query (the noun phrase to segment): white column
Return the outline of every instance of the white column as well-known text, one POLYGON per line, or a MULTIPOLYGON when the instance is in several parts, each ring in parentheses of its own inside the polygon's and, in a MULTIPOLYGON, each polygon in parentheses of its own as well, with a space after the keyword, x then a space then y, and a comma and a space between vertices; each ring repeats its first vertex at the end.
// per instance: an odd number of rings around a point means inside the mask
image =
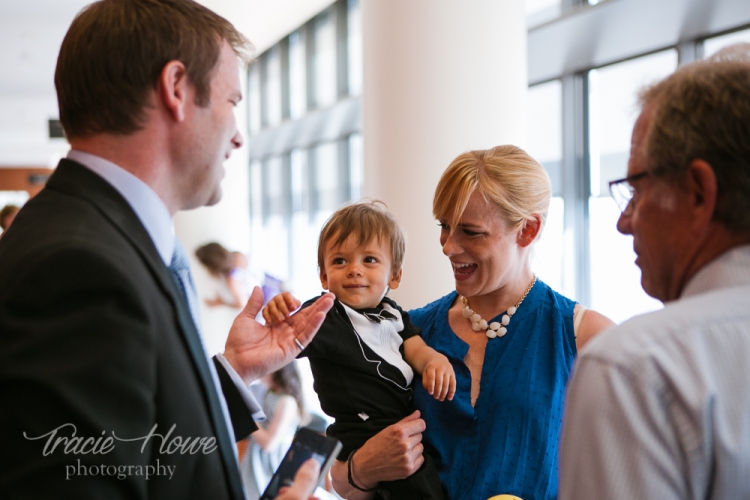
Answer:
POLYGON ((521 0, 362 0, 364 80, 363 85, 364 196, 384 201, 401 220, 407 233, 407 253, 401 287, 390 295, 405 308, 419 307, 455 289, 450 265, 439 244, 439 230, 432 214, 432 199, 438 179, 453 158, 468 150, 489 148, 501 144, 520 144, 524 140, 527 81, 526 50, 526 24, 521 0))

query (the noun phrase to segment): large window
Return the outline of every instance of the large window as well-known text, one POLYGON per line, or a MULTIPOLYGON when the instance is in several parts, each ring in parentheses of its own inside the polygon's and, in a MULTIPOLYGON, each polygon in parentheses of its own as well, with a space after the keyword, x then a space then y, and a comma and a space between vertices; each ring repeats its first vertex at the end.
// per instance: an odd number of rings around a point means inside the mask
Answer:
POLYGON ((337 47, 335 10, 328 9, 316 18, 314 25, 315 32, 314 39, 314 102, 316 107, 323 108, 335 103, 337 99, 337 47))
POLYGON ((305 70, 306 64, 304 39, 300 30, 297 30, 289 36, 289 58, 290 118, 294 120, 298 119, 304 116, 307 111, 306 90, 306 75, 305 70))
POLYGON ((750 41, 748 10, 742 3, 729 0, 711 0, 704 11, 696 11, 688 0, 678 0, 651 10, 648 3, 638 0, 603 1, 589 0, 525 0, 529 30, 529 88, 527 149, 547 170, 552 180, 554 194, 545 231, 537 245, 533 268, 540 277, 563 293, 619 322, 638 314, 659 308, 662 304, 648 296, 640 286, 641 272, 635 264, 632 237, 618 233, 616 224, 620 214, 608 192, 608 182, 626 175, 632 129, 638 113, 637 93, 643 86, 664 78, 682 64, 710 56, 729 44, 750 41))
POLYGON ((740 42, 750 43, 750 29, 745 29, 720 36, 706 39, 703 45, 703 53, 705 57, 709 57, 721 49, 729 45, 740 42))
POLYGON ((531 26, 541 24, 557 17, 561 14, 561 0, 525 0, 524 5, 528 25, 531 26))
POLYGON ((279 46, 275 46, 264 54, 261 58, 261 74, 263 78, 263 91, 261 93, 263 100, 261 104, 262 115, 262 121, 264 126, 271 127, 279 125, 282 120, 282 100, 281 59, 279 46))
POLYGON ((529 89, 528 108, 527 152, 543 165, 550 177, 553 193, 546 223, 541 236, 534 246, 532 266, 539 278, 555 289, 564 292, 563 272, 564 264, 563 252, 564 228, 564 202, 562 196, 562 89, 560 80, 550 82, 534 86, 529 89))
POLYGON ((591 293, 591 307, 619 323, 636 314, 660 308, 660 303, 646 295, 640 285, 640 270, 634 263, 635 255, 632 249, 632 237, 620 234, 615 228, 620 212, 608 192, 608 181, 625 177, 630 149, 631 134, 638 112, 636 98, 638 90, 645 85, 663 78, 675 70, 677 66, 677 50, 669 50, 594 70, 589 71, 589 123, 590 171, 589 225, 591 293))
POLYGON ((359 106, 348 97, 360 95, 362 82, 360 7, 358 0, 339 0, 259 56, 257 62, 248 69, 250 179, 251 245, 256 274, 267 274, 284 282, 284 287, 301 298, 308 298, 320 292, 316 253, 318 234, 323 223, 343 203, 360 198, 362 179, 362 142, 359 130, 359 106))

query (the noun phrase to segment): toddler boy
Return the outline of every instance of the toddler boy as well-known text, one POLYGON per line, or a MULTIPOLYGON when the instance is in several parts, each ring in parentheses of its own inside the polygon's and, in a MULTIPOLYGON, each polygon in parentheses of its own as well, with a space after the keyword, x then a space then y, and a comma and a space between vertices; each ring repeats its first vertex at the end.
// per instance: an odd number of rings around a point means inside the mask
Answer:
MULTIPOLYGON (((420 330, 410 322, 409 315, 385 294, 400 285, 405 247, 404 235, 396 219, 377 202, 350 205, 335 212, 324 226, 319 237, 318 260, 322 287, 335 294, 336 300, 315 338, 298 356, 309 358, 314 379, 314 386, 324 411, 336 420, 326 432, 344 443, 338 460, 350 460, 356 450, 382 429, 399 421, 412 412, 412 381, 415 370, 422 375, 423 386, 438 400, 452 399, 455 392, 455 374, 447 358, 426 345, 420 336, 420 330)), ((380 483, 377 489, 387 491, 386 499, 443 499, 442 489, 433 463, 425 453, 423 466, 411 476, 403 480, 380 483)), ((262 312, 267 323, 284 320, 300 304, 288 292, 272 298, 262 312)), ((349 481, 355 488, 363 490, 350 475, 349 481)), ((317 301, 317 296, 301 306, 306 307, 317 301)))

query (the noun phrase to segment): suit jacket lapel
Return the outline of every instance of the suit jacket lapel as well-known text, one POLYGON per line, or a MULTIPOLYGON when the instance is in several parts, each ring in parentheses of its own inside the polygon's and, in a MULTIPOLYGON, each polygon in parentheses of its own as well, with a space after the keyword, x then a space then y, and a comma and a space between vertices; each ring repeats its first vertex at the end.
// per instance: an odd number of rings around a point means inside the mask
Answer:
POLYGON ((227 479, 236 498, 241 500, 244 496, 235 456, 217 390, 210 372, 206 355, 202 343, 185 299, 174 282, 170 271, 165 265, 152 241, 150 236, 126 200, 106 181, 88 169, 71 160, 63 159, 47 183, 47 188, 61 191, 88 200, 129 240, 142 257, 155 280, 171 299, 177 312, 180 329, 202 383, 202 389, 211 417, 227 475, 227 479))

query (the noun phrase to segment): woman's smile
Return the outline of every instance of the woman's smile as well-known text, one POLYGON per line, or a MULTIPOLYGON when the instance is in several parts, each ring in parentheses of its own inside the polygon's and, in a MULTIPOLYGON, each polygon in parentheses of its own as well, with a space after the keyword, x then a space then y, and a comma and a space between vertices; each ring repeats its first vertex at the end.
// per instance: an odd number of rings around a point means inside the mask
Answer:
POLYGON ((463 263, 459 263, 451 262, 453 269, 454 274, 454 278, 458 281, 462 281, 467 279, 471 277, 477 268, 477 264, 463 263))

